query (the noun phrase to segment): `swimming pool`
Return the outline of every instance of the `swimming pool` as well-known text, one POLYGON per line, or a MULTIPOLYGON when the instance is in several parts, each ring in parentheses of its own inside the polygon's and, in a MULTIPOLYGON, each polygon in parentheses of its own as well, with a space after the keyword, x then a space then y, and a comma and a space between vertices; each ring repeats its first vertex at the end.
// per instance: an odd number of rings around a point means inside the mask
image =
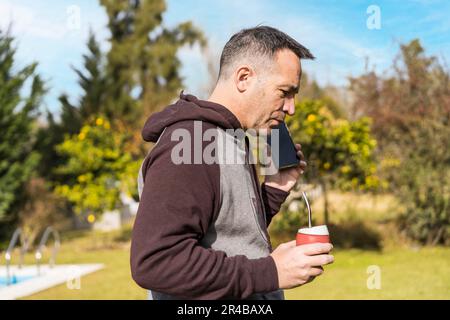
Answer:
MULTIPOLYGON (((9 285, 14 285, 23 282, 27 280, 32 279, 38 275, 21 275, 23 276, 12 275, 9 280, 9 285)), ((7 282, 8 280, 6 276, 7 275, 0 275, 0 288, 5 287, 7 286, 7 282)))
POLYGON ((105 267, 103 264, 77 264, 75 265, 57 265, 52 267, 48 265, 42 265, 41 264, 39 274, 36 266, 24 266, 20 268, 14 265, 10 267, 10 272, 12 283, 10 285, 6 285, 7 280, 6 275, 7 275, 5 266, 0 266, 0 300, 11 300, 27 296, 49 288, 58 285, 66 283, 69 289, 74 288, 73 281, 79 279, 81 282, 81 277, 85 275, 99 270, 105 267))

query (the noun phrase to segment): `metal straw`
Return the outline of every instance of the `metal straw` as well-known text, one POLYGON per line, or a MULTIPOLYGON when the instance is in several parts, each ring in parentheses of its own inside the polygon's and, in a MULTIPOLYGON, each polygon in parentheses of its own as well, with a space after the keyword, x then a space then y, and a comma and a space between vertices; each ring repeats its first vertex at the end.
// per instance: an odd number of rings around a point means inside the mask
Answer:
POLYGON ((305 192, 303 190, 302 192, 302 196, 305 201, 308 211, 308 223, 310 229, 312 227, 311 220, 311 209, 305 192))

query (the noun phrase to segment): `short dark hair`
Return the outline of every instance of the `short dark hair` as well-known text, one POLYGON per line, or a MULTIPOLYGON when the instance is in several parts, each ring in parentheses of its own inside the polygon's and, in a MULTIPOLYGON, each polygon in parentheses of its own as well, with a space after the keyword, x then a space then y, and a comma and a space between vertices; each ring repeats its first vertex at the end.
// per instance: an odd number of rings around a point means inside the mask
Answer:
POLYGON ((279 50, 288 49, 295 53, 300 59, 316 59, 309 50, 287 34, 275 28, 267 26, 258 26, 253 28, 244 29, 233 35, 225 45, 221 55, 220 61, 219 78, 225 76, 227 67, 231 66, 236 60, 236 58, 241 57, 247 54, 252 55, 258 55, 263 57, 272 58, 279 50))

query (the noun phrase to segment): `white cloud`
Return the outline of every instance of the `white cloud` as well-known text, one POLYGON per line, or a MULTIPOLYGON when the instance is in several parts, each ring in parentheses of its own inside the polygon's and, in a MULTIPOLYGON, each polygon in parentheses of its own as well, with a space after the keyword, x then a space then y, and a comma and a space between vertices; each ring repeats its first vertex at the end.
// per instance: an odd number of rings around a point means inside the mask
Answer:
POLYGON ((12 23, 12 33, 18 35, 25 35, 47 39, 61 39, 70 31, 62 21, 54 21, 42 18, 34 11, 30 8, 22 5, 14 4, 8 1, 0 3, 0 26, 3 30, 7 28, 10 23, 12 23))
POLYGON ((97 3, 93 3, 99 10, 91 10, 92 8, 78 6, 73 4, 57 7, 59 8, 41 7, 38 8, 14 3, 10 1, 3 1, 0 5, 0 28, 5 31, 11 24, 12 30, 12 34, 19 39, 27 37, 36 41, 56 41, 62 45, 70 45, 72 43, 78 45, 78 41, 84 42, 87 40, 89 26, 98 35, 97 38, 105 45, 108 32, 106 27, 107 21, 106 15, 97 3))

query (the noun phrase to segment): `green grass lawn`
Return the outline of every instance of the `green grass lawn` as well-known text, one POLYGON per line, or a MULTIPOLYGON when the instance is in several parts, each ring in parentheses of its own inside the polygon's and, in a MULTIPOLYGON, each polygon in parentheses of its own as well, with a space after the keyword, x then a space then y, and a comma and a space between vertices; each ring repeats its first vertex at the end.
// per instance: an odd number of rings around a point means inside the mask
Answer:
POLYGON ((450 248, 436 247, 438 248, 404 249, 390 249, 382 253, 370 251, 352 250, 334 250, 335 262, 325 268, 324 274, 317 278, 313 282, 295 289, 285 291, 286 298, 302 300, 311 299, 450 299, 450 248), (369 275, 366 268, 374 264, 379 267, 381 278, 380 289, 368 289, 367 282, 369 275))

